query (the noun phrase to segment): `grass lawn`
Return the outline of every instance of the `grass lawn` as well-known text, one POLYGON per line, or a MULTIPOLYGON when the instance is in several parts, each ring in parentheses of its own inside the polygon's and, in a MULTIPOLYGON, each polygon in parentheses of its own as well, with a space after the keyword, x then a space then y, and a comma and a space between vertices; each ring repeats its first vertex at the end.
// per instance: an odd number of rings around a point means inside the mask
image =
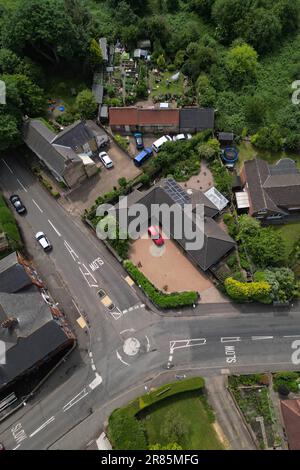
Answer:
POLYGON ((168 398, 153 405, 140 415, 146 430, 149 446, 158 443, 164 445, 168 444, 161 435, 161 426, 164 422, 168 413, 172 411, 183 420, 188 431, 187 436, 182 439, 182 442, 177 442, 186 450, 217 450, 223 448, 215 432, 211 423, 212 420, 207 409, 206 400, 204 396, 199 395, 199 392, 192 391, 168 398))
POLYGON ((160 95, 171 94, 182 95, 184 90, 183 89, 183 82, 184 78, 181 72, 179 78, 176 82, 171 81, 171 77, 177 72, 171 72, 165 71, 160 77, 162 82, 156 83, 155 80, 155 76, 153 75, 150 76, 151 97, 160 95), (171 83, 168 85, 166 80, 170 80, 171 83))
POLYGON ((249 142, 243 142, 238 146, 239 154, 238 168, 242 168, 244 162, 252 159, 256 157, 261 158, 267 161, 271 164, 275 164, 279 160, 283 158, 291 158, 297 161, 298 168, 300 168, 300 155, 298 155, 286 152, 275 152, 263 151, 256 148, 249 142))
POLYGON ((295 243, 300 237, 300 222, 295 222, 293 223, 288 223, 284 225, 277 227, 275 227, 281 234, 285 242, 286 246, 287 257, 288 256, 289 256, 292 250, 295 243))

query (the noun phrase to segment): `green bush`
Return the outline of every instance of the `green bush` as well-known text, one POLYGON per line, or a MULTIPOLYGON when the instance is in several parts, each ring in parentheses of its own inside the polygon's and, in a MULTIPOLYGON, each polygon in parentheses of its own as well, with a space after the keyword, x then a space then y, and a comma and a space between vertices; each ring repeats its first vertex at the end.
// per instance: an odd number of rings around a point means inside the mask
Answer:
POLYGON ((191 306, 197 302, 198 297, 198 293, 194 291, 181 292, 179 293, 165 294, 158 290, 131 261, 127 260, 123 262, 125 268, 133 279, 144 291, 155 305, 160 308, 174 308, 186 306, 191 306))
POLYGON ((110 415, 109 420, 109 427, 108 436, 112 445, 114 449, 123 450, 143 450, 147 448, 147 444, 145 434, 141 423, 125 409, 117 409, 110 415))
POLYGON ((298 386, 299 374, 298 372, 288 371, 284 372, 283 370, 283 372, 279 372, 274 374, 273 377, 274 391, 278 391, 279 387, 284 386, 291 392, 297 393, 299 390, 298 386))
POLYGON ((228 295, 233 299, 239 302, 253 301, 257 301, 263 303, 271 303, 271 299, 270 295, 271 289, 270 285, 266 282, 252 282, 248 283, 244 282, 240 282, 232 278, 227 278, 225 281, 225 288, 228 295))
POLYGON ((114 139, 119 146, 124 150, 126 151, 128 150, 129 142, 127 139, 118 134, 115 134, 114 137, 114 139))

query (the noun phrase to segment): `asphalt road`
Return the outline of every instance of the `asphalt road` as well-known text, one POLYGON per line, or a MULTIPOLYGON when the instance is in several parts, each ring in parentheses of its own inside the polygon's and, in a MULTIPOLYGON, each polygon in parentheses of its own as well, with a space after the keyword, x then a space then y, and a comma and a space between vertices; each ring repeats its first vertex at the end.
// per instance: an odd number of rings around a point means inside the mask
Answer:
MULTIPOLYGON (((300 349, 300 312, 295 308, 280 314, 255 307, 252 313, 238 313, 236 308, 230 313, 227 308, 215 315, 210 307, 207 315, 163 318, 145 307, 138 292, 124 281, 126 273, 107 250, 87 229, 74 219, 46 192, 29 172, 15 160, 0 161, 0 186, 6 196, 16 193, 21 197, 28 210, 26 217, 17 217, 29 252, 40 263, 51 266, 65 282, 78 311, 89 320, 88 339, 88 352, 82 350, 82 362, 69 378, 47 394, 38 396, 0 426, 0 440, 9 449, 46 449, 95 410, 139 384, 160 371, 170 369, 194 368, 208 374, 230 371, 297 369, 299 362, 296 348, 300 349), (40 230, 44 231, 53 245, 53 251, 46 255, 37 245, 33 235, 40 230), (102 304, 96 292, 103 287, 117 307, 110 313, 102 304)), ((91 438, 86 428, 81 443, 86 443, 91 438)))

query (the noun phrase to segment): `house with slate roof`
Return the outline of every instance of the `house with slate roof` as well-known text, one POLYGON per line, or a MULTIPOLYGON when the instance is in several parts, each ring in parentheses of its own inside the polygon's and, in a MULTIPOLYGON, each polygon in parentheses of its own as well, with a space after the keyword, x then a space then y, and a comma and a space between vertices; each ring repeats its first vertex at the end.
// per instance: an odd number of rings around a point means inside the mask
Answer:
POLYGON ((69 329, 62 314, 56 307, 51 305, 42 294, 41 288, 42 284, 36 282, 36 275, 31 276, 32 267, 27 266, 15 252, 0 261, 0 339, 5 345, 5 361, 0 356, 0 419, 2 412, 6 412, 5 397, 9 394, 13 394, 16 401, 23 382, 30 383, 30 378, 40 366, 51 360, 52 362, 57 356, 57 361, 74 343, 75 339, 73 333, 69 329))
MULTIPOLYGON (((137 190, 133 191, 128 197, 127 202, 127 208, 123 208, 121 202, 114 206, 116 217, 118 221, 122 215, 120 211, 127 211, 134 204, 143 204, 148 210, 149 215, 151 212, 151 206, 155 204, 166 204, 170 207, 176 204, 183 212, 184 204, 193 204, 192 217, 192 222, 193 232, 199 231, 203 241, 203 245, 201 249, 193 250, 189 249, 188 244, 192 241, 183 237, 175 240, 181 247, 184 251, 187 257, 199 268, 204 271, 208 271, 211 267, 215 265, 231 251, 236 246, 235 242, 218 224, 213 218, 219 214, 219 209, 201 191, 196 192, 192 195, 187 194, 173 179, 167 179, 145 192, 137 190), (204 209, 204 220, 200 220, 195 211, 196 204, 202 204, 204 209)), ((148 225, 162 225, 162 229, 165 230, 162 219, 150 221, 147 217, 142 223, 146 232, 148 225)), ((170 227, 170 232, 169 236, 173 239, 175 223, 171 216, 170 227)), ((182 224, 188 216, 183 213, 182 224)), ((127 221, 131 222, 130 215, 127 221)))
POLYGON ((77 121, 57 134, 48 127, 40 119, 25 119, 23 127, 23 139, 26 144, 58 181, 63 182, 70 188, 74 187, 81 183, 84 179, 91 175, 91 169, 88 174, 81 155, 91 156, 101 146, 109 141, 107 134, 91 121, 77 121))
POLYGON ((282 223, 296 218, 300 216, 300 173, 294 160, 288 158, 282 159, 275 165, 271 165, 263 159, 255 158, 254 160, 246 161, 243 168, 240 176, 245 190, 247 191, 249 199, 249 214, 265 223, 282 223))

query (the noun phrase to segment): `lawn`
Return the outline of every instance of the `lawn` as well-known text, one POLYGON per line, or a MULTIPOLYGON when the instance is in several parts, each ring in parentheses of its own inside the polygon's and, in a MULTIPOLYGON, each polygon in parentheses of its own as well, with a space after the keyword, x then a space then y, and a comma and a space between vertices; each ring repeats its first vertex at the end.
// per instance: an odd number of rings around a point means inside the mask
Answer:
POLYGON ((162 80, 158 83, 155 82, 156 75, 150 75, 150 86, 152 91, 150 96, 152 97, 160 95, 164 95, 168 94, 175 95, 182 95, 184 91, 183 83, 184 79, 183 75, 180 73, 179 79, 176 81, 172 81, 171 78, 176 72, 168 72, 168 71, 161 74, 159 78, 162 80), (168 83, 169 80, 169 85, 168 83))
POLYGON ((300 168, 300 155, 293 154, 288 152, 272 152, 260 150, 254 147, 251 143, 247 142, 242 142, 238 147, 239 153, 238 168, 242 168, 244 162, 252 159, 256 157, 261 158, 265 160, 270 164, 274 164, 278 161, 283 158, 291 158, 297 161, 298 168, 300 168))
POLYGON ((143 412, 139 416, 143 423, 146 431, 149 445, 159 443, 163 445, 168 444, 161 434, 162 424, 166 419, 171 411, 182 419, 187 430, 186 436, 178 444, 182 446, 184 450, 218 450, 223 448, 212 425, 212 413, 207 404, 205 397, 200 395, 198 391, 193 391, 180 394, 161 401, 153 405, 143 412))
POLYGON ((280 233, 285 242, 286 246, 286 250, 287 256, 288 257, 292 251, 295 243, 299 240, 300 236, 300 222, 295 222, 293 223, 288 223, 278 227, 275 227, 280 233))

